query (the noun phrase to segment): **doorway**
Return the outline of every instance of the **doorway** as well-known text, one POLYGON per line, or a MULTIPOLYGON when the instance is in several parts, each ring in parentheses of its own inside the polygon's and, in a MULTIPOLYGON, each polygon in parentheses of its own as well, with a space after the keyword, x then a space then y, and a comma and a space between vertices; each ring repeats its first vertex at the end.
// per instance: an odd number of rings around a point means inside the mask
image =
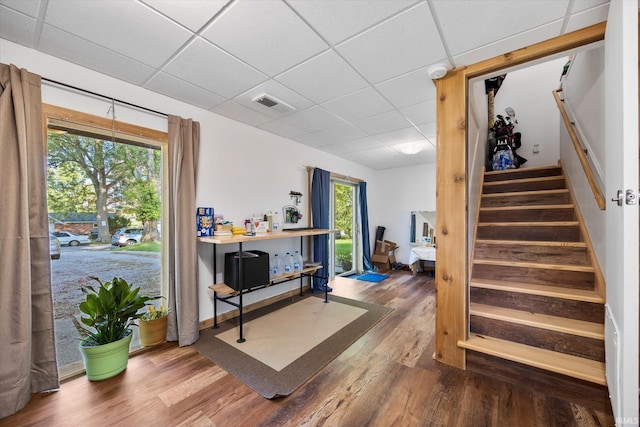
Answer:
POLYGON ((352 183, 344 181, 331 179, 331 200, 332 204, 331 213, 331 228, 339 231, 332 235, 331 242, 332 254, 332 276, 348 276, 356 273, 357 269, 357 262, 353 262, 358 259, 358 240, 356 236, 358 228, 357 215, 357 186, 352 183))

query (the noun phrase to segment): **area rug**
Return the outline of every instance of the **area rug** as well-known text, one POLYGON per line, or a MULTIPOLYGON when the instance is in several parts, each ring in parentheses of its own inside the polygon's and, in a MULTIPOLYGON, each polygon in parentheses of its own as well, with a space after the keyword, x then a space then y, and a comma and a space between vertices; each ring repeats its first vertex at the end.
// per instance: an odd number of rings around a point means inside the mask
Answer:
POLYGON ((244 343, 237 343, 239 327, 236 318, 222 323, 218 330, 208 329, 200 332, 200 338, 192 347, 264 397, 269 399, 289 395, 391 312, 394 309, 336 296, 329 294, 329 303, 324 303, 324 298, 310 295, 303 297, 294 297, 251 312, 244 316, 244 343))
POLYGON ((357 280, 372 282, 376 283, 384 280, 390 276, 382 274, 376 273, 367 273, 363 275, 358 277, 357 276, 357 280))

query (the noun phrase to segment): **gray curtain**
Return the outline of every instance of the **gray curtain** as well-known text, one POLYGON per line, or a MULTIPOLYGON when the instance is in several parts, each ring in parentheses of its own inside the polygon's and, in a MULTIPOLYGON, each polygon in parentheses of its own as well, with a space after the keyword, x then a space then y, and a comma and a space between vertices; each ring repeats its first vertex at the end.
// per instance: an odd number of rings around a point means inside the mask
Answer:
POLYGON ((58 389, 59 383, 56 361, 50 264, 48 222, 46 195, 46 157, 43 137, 40 77, 12 65, 0 64, 0 152, 2 156, 2 165, 0 169, 0 204, 2 210, 0 224, 0 362, 0 418, 13 414, 25 406, 33 393, 58 389))
POLYGON ((169 282, 168 303, 171 311, 168 320, 167 340, 178 341, 180 346, 190 345, 199 338, 199 312, 197 280, 198 276, 195 213, 196 180, 200 134, 199 122, 174 116, 168 116, 169 158, 169 222, 168 226, 169 238, 169 282))

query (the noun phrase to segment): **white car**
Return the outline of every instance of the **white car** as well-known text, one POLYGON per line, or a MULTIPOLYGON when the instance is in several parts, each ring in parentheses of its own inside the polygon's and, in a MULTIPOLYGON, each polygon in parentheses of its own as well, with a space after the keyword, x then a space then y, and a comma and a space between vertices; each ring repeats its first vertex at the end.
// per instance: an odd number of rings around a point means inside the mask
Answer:
POLYGON ((90 242, 89 237, 85 235, 77 235, 69 232, 63 231, 55 231, 53 233, 59 241, 61 245, 76 246, 83 244, 89 244, 90 242))

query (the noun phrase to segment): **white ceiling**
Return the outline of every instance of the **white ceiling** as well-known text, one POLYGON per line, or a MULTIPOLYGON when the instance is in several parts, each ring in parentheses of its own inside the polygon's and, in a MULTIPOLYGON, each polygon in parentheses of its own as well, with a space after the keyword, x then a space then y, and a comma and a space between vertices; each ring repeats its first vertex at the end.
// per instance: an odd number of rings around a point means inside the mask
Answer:
POLYGON ((382 169, 435 162, 435 88, 428 74, 429 66, 442 62, 450 68, 467 65, 606 20, 609 0, 164 0, 0 0, 0 37, 86 67, 373 168, 382 169), (251 101, 264 92, 295 108, 291 113, 280 113, 251 101), (399 149, 412 143, 424 149, 415 155, 402 154, 399 149))

